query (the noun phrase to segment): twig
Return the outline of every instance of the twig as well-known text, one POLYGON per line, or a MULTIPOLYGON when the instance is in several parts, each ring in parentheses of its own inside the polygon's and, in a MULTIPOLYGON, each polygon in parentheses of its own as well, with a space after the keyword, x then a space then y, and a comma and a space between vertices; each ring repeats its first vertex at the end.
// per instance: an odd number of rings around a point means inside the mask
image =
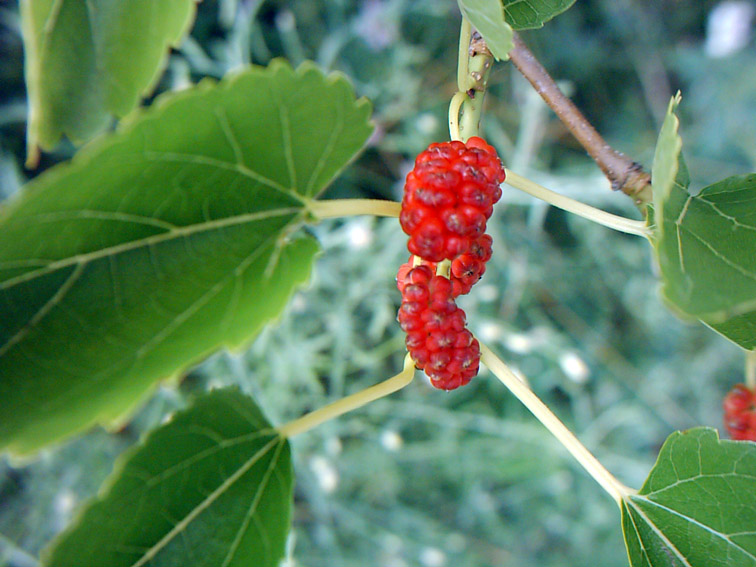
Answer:
POLYGON ((514 48, 508 55, 515 66, 556 114, 600 168, 609 180, 613 189, 621 191, 634 199, 637 205, 644 205, 652 200, 650 174, 643 170, 642 166, 616 150, 608 144, 573 103, 564 95, 548 72, 541 64, 523 42, 517 33, 514 33, 514 48))

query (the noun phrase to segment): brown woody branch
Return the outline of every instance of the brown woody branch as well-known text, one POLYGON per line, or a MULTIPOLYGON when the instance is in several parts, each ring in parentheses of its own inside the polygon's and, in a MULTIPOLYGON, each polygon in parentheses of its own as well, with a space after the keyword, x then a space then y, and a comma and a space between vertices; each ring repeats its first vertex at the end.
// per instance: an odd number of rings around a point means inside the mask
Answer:
POLYGON ((610 146, 589 122, 576 106, 566 97, 549 74, 515 32, 514 41, 514 48, 509 54, 511 61, 520 72, 525 77, 597 164, 609 180, 613 189, 621 191, 635 200, 636 204, 643 205, 651 201, 651 176, 641 166, 610 146))

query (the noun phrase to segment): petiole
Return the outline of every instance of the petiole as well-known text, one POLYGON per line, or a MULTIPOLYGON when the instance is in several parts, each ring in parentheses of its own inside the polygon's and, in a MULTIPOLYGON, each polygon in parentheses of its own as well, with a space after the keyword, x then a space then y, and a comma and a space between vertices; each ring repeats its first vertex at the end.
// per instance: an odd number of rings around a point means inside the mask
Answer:
POLYGON ((398 218, 401 211, 401 204, 393 201, 373 199, 336 199, 332 200, 313 200, 309 202, 307 208, 318 220, 361 215, 368 215, 398 218))
POLYGON ((286 439, 308 431, 328 421, 359 408, 369 403, 396 392, 411 383, 414 377, 415 365, 408 353, 404 361, 404 366, 401 372, 385 381, 339 400, 283 425, 278 428, 278 433, 286 439))
POLYGON ((643 221, 631 219, 606 212, 581 202, 552 191, 512 171, 507 168, 505 183, 515 188, 542 200, 552 205, 617 231, 649 238, 652 234, 651 228, 643 221))
POLYGON ((636 492, 618 481, 575 436, 559 419, 533 392, 527 385, 508 368, 506 364, 493 353, 489 348, 480 341, 481 361, 527 408, 559 441, 612 498, 620 505, 625 497, 636 492))

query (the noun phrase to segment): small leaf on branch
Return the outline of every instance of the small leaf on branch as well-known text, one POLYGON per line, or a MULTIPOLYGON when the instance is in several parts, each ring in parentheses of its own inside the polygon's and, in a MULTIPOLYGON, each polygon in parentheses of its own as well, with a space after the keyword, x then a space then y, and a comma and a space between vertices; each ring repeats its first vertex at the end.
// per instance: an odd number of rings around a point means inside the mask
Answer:
POLYGON ((575 0, 501 0, 505 15, 506 21, 516 30, 539 28, 543 26, 545 22, 564 12, 574 4, 575 0))
POLYGON ((85 508, 74 522, 42 556, 45 567, 79 567, 83 565, 117 567, 134 567, 150 565, 183 565, 195 567, 236 566, 277 567, 283 555, 290 524, 293 477, 289 445, 266 420, 254 402, 234 387, 202 395, 189 409, 176 414, 170 422, 155 430, 142 443, 120 459, 102 494, 85 508))
POLYGON ((45 0, 28 0, 21 3, 26 75, 30 106, 28 128, 29 164, 34 165, 38 146, 50 150, 64 134, 77 143, 85 141, 106 128, 112 114, 122 118, 136 106, 140 98, 151 91, 165 65, 169 46, 177 46, 194 20, 197 0, 163 0, 156 2, 125 0, 75 0, 60 2, 45 0))
POLYGON ((0 416, 0 447, 24 454, 97 423, 111 423, 135 405, 157 381, 174 375, 221 346, 239 348, 280 312, 295 289, 307 279, 318 247, 312 238, 292 235, 307 217, 307 204, 353 159, 371 133, 367 101, 356 101, 351 87, 342 78, 325 76, 310 64, 295 70, 279 61, 267 69, 252 68, 218 84, 208 81, 193 89, 164 96, 150 110, 122 125, 118 134, 84 149, 73 161, 41 176, 0 212, 0 416))
POLYGON ((638 494, 624 497, 622 504, 622 525, 631 567, 753 567, 756 563, 756 444, 751 442, 720 441, 715 429, 698 428, 672 434, 662 448, 655 466, 638 494))
POLYGON ((490 51, 497 60, 507 60, 509 51, 514 47, 513 38, 513 30, 506 21, 501 0, 457 0, 460 10, 464 16, 481 35, 490 51))

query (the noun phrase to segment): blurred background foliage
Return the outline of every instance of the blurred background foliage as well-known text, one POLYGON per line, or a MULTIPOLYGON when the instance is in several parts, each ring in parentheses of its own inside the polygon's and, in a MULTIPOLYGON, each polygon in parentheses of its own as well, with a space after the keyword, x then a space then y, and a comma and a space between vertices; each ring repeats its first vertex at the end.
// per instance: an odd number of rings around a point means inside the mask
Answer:
MULTIPOLYGON (((327 567, 627 565, 616 506, 485 369, 468 387, 447 394, 431 389, 422 375, 406 390, 293 440, 298 483, 288 566, 327 567)), ((506 190, 490 227, 495 239, 494 256, 482 281, 463 302, 472 330, 529 379, 533 387, 613 473, 630 486, 640 487, 668 433, 697 425, 721 426, 721 397, 743 375, 741 351, 703 326, 682 322, 661 305, 649 247, 642 239, 611 232, 510 190, 506 190)), ((33 567, 40 550, 109 474, 115 457, 194 394, 213 386, 234 383, 253 395, 278 424, 393 375, 401 368, 403 338, 394 320, 400 297, 393 282, 397 266, 406 259, 405 238, 396 221, 356 218, 311 228, 324 246, 310 285, 297 294, 283 315, 244 352, 216 354, 177 382, 161 386, 131 421, 115 432, 96 430, 23 464, 0 459, 0 567, 33 567)), ((523 38, 612 145, 650 168, 658 128, 670 96, 680 88, 684 152, 697 188, 732 174, 756 171, 756 51, 751 36, 756 3, 671 0, 577 0, 575 6, 540 30, 525 32, 523 38)), ((172 53, 158 92, 183 88, 205 76, 219 77, 240 66, 284 56, 296 64, 306 58, 350 76, 357 92, 374 102, 376 131, 365 153, 327 193, 331 197, 401 198, 402 181, 415 155, 431 142, 447 139, 446 114, 455 79, 459 18, 454 0, 203 0, 191 36, 172 53)), ((500 63, 493 70, 483 130, 511 168, 563 193, 619 214, 638 217, 628 198, 612 193, 597 169, 511 65, 500 63)), ((0 197, 8 197, 27 179, 73 154, 73 147, 64 143, 33 171, 23 170, 26 103, 17 1, 0 1, 0 197)))

